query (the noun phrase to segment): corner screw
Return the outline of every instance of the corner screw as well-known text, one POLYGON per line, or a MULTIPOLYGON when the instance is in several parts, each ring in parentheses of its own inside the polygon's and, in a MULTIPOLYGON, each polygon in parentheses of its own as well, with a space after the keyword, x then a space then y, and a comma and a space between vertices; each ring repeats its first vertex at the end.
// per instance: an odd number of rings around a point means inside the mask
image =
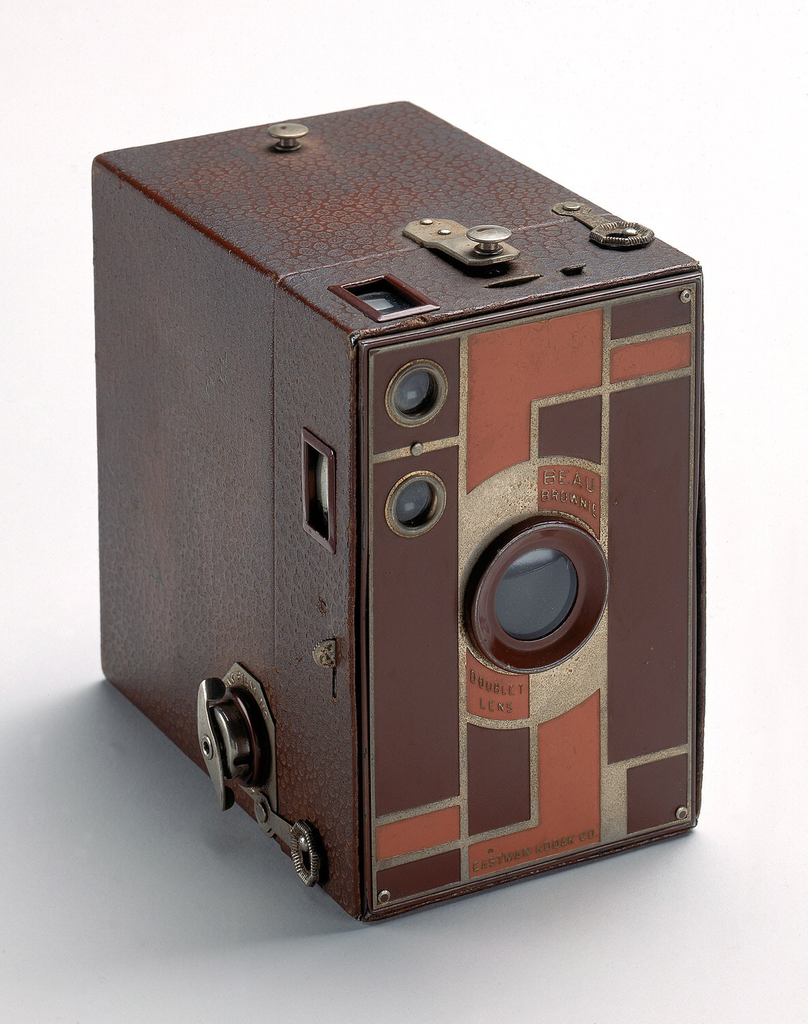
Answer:
POLYGON ((679 806, 676 811, 676 818, 679 820, 685 820, 688 816, 688 810, 686 806, 679 806))
POLYGON ((685 303, 689 303, 692 297, 692 293, 691 289, 683 289, 680 293, 679 297, 681 302, 685 303))
POLYGON ((410 450, 411 455, 416 456, 420 456, 424 451, 424 444, 420 442, 416 442, 411 445, 410 450))
POLYGON ((452 235, 451 234, 451 229, 445 228, 441 228, 443 229, 439 229, 437 233, 442 236, 452 235))
POLYGON ((309 130, 306 126, 297 123, 285 122, 270 125, 267 129, 267 133, 271 139, 276 140, 273 148, 277 151, 287 152, 299 149, 301 145, 300 140, 308 134, 309 130))
POLYGON ((429 218, 422 218, 419 223, 422 225, 426 225, 427 226, 433 224, 433 219, 429 218))
POLYGON ((211 760, 213 756, 213 748, 211 740, 209 736, 205 735, 202 740, 201 746, 202 754, 206 760, 211 760))
POLYGON ((260 798, 255 804, 255 818, 259 823, 264 824, 267 822, 269 816, 267 807, 264 799, 260 798))
POLYGON ((563 209, 570 212, 574 212, 580 210, 581 206, 580 202, 570 201, 565 201, 562 205, 563 209))
POLYGON ((378 894, 378 902, 382 904, 389 902, 391 898, 391 894, 389 890, 383 889, 378 894))

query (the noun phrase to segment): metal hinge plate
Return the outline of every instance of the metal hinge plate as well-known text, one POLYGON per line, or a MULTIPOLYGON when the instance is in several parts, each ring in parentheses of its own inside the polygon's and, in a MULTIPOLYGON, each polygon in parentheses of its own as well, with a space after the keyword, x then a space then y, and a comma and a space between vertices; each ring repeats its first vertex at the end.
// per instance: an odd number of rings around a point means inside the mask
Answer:
POLYGON ((410 223, 403 229, 404 236, 424 247, 441 252, 469 266, 483 267, 512 261, 520 255, 520 251, 503 240, 494 242, 496 251, 483 251, 483 247, 488 244, 468 237, 467 232, 477 229, 469 229, 453 220, 424 218, 410 223))

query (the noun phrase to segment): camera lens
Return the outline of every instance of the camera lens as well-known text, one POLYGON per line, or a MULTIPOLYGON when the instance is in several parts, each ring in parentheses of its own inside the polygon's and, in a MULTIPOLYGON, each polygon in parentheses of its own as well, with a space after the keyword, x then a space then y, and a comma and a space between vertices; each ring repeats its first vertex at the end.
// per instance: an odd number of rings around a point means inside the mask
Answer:
POLYGON ((509 635, 517 640, 532 641, 541 639, 553 632, 566 620, 574 604, 578 589, 577 574, 571 561, 562 551, 543 547, 527 551, 515 560, 503 575, 495 594, 495 613, 501 627, 509 635))
POLYGON ((589 639, 601 620, 608 594, 608 569, 604 553, 598 542, 585 528, 537 515, 513 525, 494 538, 471 566, 465 593, 465 621, 470 640, 485 658, 508 671, 533 673, 547 669, 569 658, 589 639))
POLYGON ((406 365, 396 373, 388 388, 386 401, 388 412, 393 420, 404 426, 415 426, 429 421, 440 411, 446 398, 448 387, 446 377, 442 369, 436 364, 429 361, 421 361, 406 365))
POLYGON ((440 479, 433 474, 424 472, 408 476, 399 481, 390 493, 387 500, 386 515, 388 524, 393 531, 401 536, 417 536, 426 532, 433 527, 444 511, 446 499, 445 487, 440 479))

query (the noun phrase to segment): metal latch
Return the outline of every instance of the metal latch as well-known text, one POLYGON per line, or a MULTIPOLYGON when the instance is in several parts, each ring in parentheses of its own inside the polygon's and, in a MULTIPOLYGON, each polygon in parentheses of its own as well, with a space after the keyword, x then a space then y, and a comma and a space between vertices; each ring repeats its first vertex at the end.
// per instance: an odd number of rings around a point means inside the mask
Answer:
POLYGON ((594 213, 588 206, 577 201, 569 200, 555 204, 552 208, 554 214, 571 217, 590 228, 590 241, 601 247, 611 249, 631 249, 647 246, 656 237, 651 229, 639 223, 627 221, 594 213))
POLYGON ((197 708, 198 739, 204 762, 213 783, 221 809, 226 810, 235 803, 232 785, 236 784, 253 799, 255 819, 267 834, 277 836, 289 847, 296 872, 306 886, 313 886, 319 880, 321 867, 321 845, 316 830, 310 822, 301 819, 292 825, 278 814, 275 733, 275 725, 261 684, 242 665, 234 664, 223 679, 211 678, 203 680, 198 689, 197 708))
POLYGON ((488 266, 512 261, 520 255, 519 250, 506 243, 512 234, 507 228, 496 225, 481 225, 469 228, 451 220, 424 218, 408 224, 403 230, 404 236, 427 248, 437 250, 469 266, 488 266))

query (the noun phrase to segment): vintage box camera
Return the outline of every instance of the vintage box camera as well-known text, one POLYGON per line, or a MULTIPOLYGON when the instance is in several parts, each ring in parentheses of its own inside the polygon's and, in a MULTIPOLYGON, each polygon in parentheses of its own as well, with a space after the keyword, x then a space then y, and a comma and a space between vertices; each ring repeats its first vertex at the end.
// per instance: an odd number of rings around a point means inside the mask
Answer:
POLYGON ((222 809, 237 801, 290 853, 302 881, 320 884, 350 915, 372 919, 682 833, 694 826, 699 809, 703 672, 702 282, 699 265, 637 223, 623 221, 409 103, 396 103, 105 154, 94 164, 103 666, 108 677, 211 776, 222 809))

